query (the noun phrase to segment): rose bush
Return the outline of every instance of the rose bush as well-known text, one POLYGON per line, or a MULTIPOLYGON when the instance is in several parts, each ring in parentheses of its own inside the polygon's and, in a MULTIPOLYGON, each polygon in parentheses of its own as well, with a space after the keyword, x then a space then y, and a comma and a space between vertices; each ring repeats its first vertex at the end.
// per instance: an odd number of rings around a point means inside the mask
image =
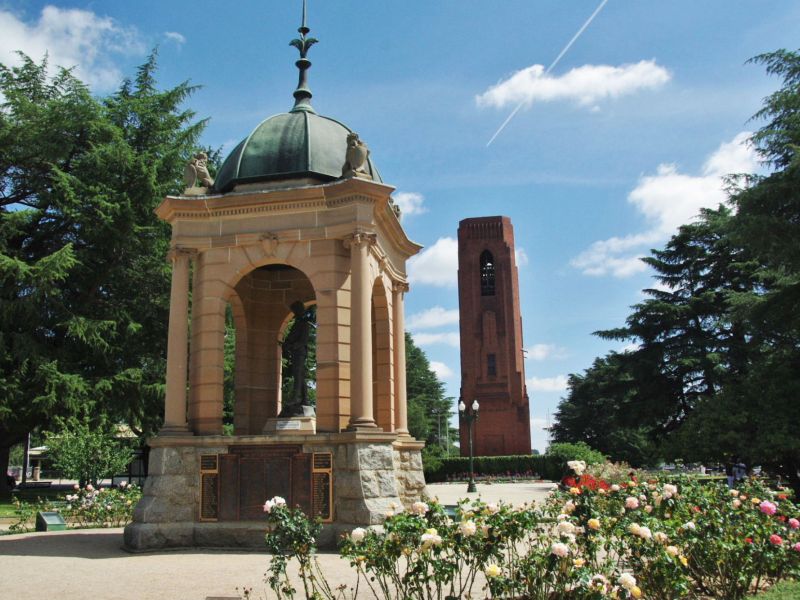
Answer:
POLYGON ((96 488, 90 484, 84 487, 76 484, 72 493, 66 495, 63 501, 54 501, 40 500, 33 504, 15 500, 15 513, 18 519, 8 529, 13 533, 21 533, 31 531, 35 525, 36 513, 40 511, 56 511, 61 514, 70 527, 84 528, 103 527, 119 527, 131 522, 134 508, 143 494, 137 485, 129 485, 124 482, 118 488, 96 488))
MULTIPOLYGON (((417 502, 406 511, 395 506, 381 527, 356 528, 341 541, 340 553, 357 571, 359 585, 367 586, 375 598, 440 599, 478 597, 555 600, 586 600, 643 598, 660 600, 713 598, 738 600, 782 579, 800 577, 800 511, 786 490, 771 490, 764 482, 751 478, 732 492, 720 483, 699 482, 689 478, 630 480, 610 485, 595 477, 580 484, 586 474, 576 473, 575 485, 554 492, 542 506, 463 502, 449 512, 436 502, 417 502)), ((313 548, 314 529, 301 513, 281 506, 270 512, 271 531, 267 540, 275 562, 277 551, 285 558, 297 558, 304 583, 304 573, 311 573, 309 548, 313 548)), ((317 579, 306 585, 306 598, 330 597, 330 591, 316 592, 317 579)), ((576 462, 578 472, 586 468, 576 462)))

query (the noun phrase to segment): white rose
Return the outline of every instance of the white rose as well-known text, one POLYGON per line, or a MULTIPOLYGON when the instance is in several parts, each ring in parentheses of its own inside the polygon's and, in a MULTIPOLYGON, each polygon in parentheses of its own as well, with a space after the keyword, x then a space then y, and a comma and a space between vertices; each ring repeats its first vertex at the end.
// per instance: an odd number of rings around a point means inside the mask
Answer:
POLYGON ((421 501, 417 501, 412 504, 411 511, 415 514, 421 516, 425 515, 429 511, 429 507, 427 503, 421 501))
POLYGON ((629 590, 637 585, 636 578, 635 580, 634 576, 628 573, 623 573, 618 579, 618 583, 627 590, 629 590))
POLYGON ((562 535, 566 534, 569 535, 574 534, 576 529, 574 525, 568 521, 562 521, 558 523, 557 528, 557 534, 562 535))
POLYGON ((554 543, 551 547, 551 553, 554 555, 562 558, 568 556, 569 552, 569 549, 567 545, 562 543, 554 543))
POLYGON ((360 543, 364 539, 366 535, 366 530, 360 527, 352 530, 350 537, 352 541, 356 543, 360 543))
POLYGON ((462 521, 459 525, 459 530, 462 535, 466 537, 470 537, 474 535, 477 531, 477 527, 474 521, 468 520, 466 521, 462 521))

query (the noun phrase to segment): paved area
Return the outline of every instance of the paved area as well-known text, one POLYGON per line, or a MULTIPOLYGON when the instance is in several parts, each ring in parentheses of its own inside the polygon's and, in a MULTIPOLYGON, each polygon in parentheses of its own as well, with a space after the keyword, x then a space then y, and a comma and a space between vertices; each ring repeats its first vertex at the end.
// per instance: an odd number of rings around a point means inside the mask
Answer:
MULTIPOLYGON (((237 598, 236 587, 252 587, 255 597, 266 597, 264 579, 269 557, 266 553, 229 551, 187 550, 140 554, 130 554, 122 550, 122 529, 106 529, 0 536, 0 597, 18 600, 35 600, 56 597, 62 600, 83 600, 87 598, 102 600, 204 600, 209 597, 237 598)), ((516 504, 545 498, 553 485, 539 483, 478 485, 478 493, 484 501, 491 502, 502 500, 516 504)), ((336 553, 325 553, 320 556, 321 565, 331 585, 354 585, 355 577, 347 562, 340 559, 336 553)), ((467 496, 465 484, 437 484, 428 486, 430 495, 447 504, 455 503, 460 497, 467 496)))

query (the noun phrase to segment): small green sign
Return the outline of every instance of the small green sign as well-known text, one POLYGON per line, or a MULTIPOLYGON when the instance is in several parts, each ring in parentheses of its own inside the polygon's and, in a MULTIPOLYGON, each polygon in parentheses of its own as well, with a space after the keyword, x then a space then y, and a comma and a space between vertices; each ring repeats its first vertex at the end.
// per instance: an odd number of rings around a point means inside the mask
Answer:
POLYGON ((67 526, 65 521, 59 512, 40 512, 37 513, 36 522, 36 531, 57 531, 66 530, 67 526))

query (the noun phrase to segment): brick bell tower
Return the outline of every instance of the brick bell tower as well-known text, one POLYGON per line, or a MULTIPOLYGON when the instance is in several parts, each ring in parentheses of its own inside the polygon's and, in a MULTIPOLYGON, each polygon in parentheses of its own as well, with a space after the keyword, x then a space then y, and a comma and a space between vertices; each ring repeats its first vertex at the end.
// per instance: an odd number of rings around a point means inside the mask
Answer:
MULTIPOLYGON (((465 219, 460 222, 458 232, 458 271, 461 357, 461 399, 468 407, 476 398, 480 405, 478 420, 473 423, 473 446, 475 456, 512 455, 531 454, 529 402, 525 382, 522 329, 520 310, 518 275, 515 259, 513 228, 509 217, 493 216, 465 219)), ((468 455, 468 431, 462 421, 460 433, 462 455, 468 455)))

